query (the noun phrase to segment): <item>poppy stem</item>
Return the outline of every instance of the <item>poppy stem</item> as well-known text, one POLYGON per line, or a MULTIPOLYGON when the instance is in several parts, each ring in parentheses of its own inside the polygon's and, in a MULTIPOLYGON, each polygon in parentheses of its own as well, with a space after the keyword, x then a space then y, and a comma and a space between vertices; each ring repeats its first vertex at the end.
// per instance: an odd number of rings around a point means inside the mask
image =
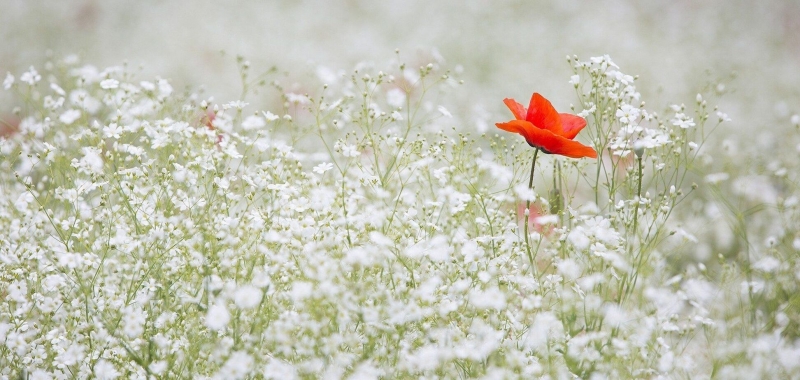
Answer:
MULTIPOLYGON (((535 275, 535 267, 534 258, 531 249, 529 238, 529 229, 530 207, 531 200, 527 198, 524 219, 524 226, 525 240, 528 257, 530 261, 531 266, 531 270, 535 275)), ((532 162, 531 172, 529 182, 529 189, 533 190, 533 181, 537 157, 540 150, 538 147, 535 151, 532 162)))

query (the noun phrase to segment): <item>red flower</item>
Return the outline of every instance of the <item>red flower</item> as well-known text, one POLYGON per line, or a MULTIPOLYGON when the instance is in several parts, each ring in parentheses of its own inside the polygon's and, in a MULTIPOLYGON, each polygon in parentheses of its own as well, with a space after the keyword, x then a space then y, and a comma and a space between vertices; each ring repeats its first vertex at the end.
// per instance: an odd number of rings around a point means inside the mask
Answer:
POLYGON ((496 123, 497 127, 503 130, 519 134, 523 136, 528 144, 549 154, 556 154, 574 158, 590 157, 597 158, 596 151, 592 148, 572 140, 586 125, 586 120, 576 115, 557 112, 549 101, 539 94, 534 92, 528 110, 514 99, 506 98, 504 102, 512 112, 516 119, 505 123, 496 123))

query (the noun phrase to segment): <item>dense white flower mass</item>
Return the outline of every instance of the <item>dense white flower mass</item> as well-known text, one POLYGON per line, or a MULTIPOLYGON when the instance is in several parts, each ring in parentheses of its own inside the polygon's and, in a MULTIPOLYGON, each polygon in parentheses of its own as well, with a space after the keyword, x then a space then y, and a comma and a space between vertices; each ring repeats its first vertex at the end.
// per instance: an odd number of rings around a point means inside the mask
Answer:
MULTIPOLYGON (((362 63, 350 74, 322 67, 302 86, 276 87, 283 108, 261 109, 242 98, 221 104, 199 94, 178 94, 167 79, 139 80, 123 66, 100 69, 71 57, 53 62, 45 70, 5 75, 4 88, 35 103, 19 115, 18 127, 0 138, 0 378, 201 378, 212 379, 539 378, 798 377, 798 323, 795 251, 800 250, 796 165, 775 156, 761 164, 770 174, 710 166, 719 159, 704 142, 711 129, 730 118, 709 106, 714 94, 697 96, 696 107, 676 106, 660 113, 644 107, 632 76, 622 73, 608 55, 583 61, 569 57, 580 113, 589 124, 578 138, 598 151, 597 162, 539 154, 532 189, 527 186, 533 149, 493 131, 479 135, 463 126, 477 124, 457 99, 458 83, 438 60, 415 69, 394 60, 386 67, 362 63), (770 218, 749 217, 763 210, 770 218)), ((494 117, 486 106, 476 113, 486 123, 494 117)))

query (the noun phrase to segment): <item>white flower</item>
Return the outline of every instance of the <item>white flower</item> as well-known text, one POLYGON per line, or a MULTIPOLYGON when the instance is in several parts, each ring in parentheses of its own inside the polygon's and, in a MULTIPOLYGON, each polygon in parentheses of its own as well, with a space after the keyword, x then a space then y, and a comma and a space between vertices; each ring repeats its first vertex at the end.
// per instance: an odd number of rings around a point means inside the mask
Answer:
POLYGON ((496 287, 492 287, 483 291, 479 289, 472 289, 468 295, 470 303, 478 309, 483 310, 492 309, 500 311, 506 308, 506 298, 503 292, 496 287))
POLYGON ((671 120, 671 123, 675 126, 685 129, 692 127, 696 125, 693 120, 693 119, 688 117, 682 113, 676 113, 675 117, 671 120))
POLYGON ((62 364, 69 366, 73 365, 81 361, 85 356, 85 346, 78 344, 73 344, 65 351, 56 356, 55 361, 62 364))
POLYGON ((314 167, 313 169, 314 173, 323 174, 334 167, 332 163, 324 162, 314 167))
POLYGON ((12 86, 15 81, 15 77, 9 72, 7 72, 7 74, 3 82, 3 86, 5 90, 7 90, 12 86))
POLYGON ((40 369, 34 369, 30 374, 28 379, 31 380, 52 380, 53 376, 49 373, 40 369))
POLYGON ((166 79, 159 79, 157 83, 158 83, 159 97, 161 98, 165 98, 170 96, 173 92, 173 88, 166 79))
POLYGON ((719 173, 715 173, 709 174, 705 176, 705 181, 706 183, 715 184, 729 179, 729 177, 730 177, 728 173, 721 172, 719 173))
POLYGON ((639 108, 634 107, 628 104, 623 104, 616 112, 616 116, 620 121, 621 123, 626 124, 634 123, 641 113, 639 108))
POLYGON ((358 151, 357 147, 352 145, 343 145, 342 148, 342 154, 346 157, 356 157, 360 155, 361 153, 362 152, 358 151))
POLYGON ((440 105, 437 109, 443 115, 449 118, 452 118, 452 115, 445 107, 440 105))
POLYGON ((156 375, 159 375, 165 371, 168 367, 168 363, 165 361, 155 361, 157 362, 152 362, 148 367, 149 370, 156 375))
POLYGON ((293 93, 287 93, 286 96, 287 100, 291 103, 303 105, 308 104, 310 101, 308 97, 304 95, 293 93))
POLYGON ((51 89, 59 95, 64 96, 66 95, 66 93, 59 85, 55 83, 51 83, 50 86, 51 89))
POLYGON ((406 101, 406 96, 405 92, 397 88, 389 90, 386 94, 386 100, 387 104, 393 107, 398 108, 404 106, 406 101))
POLYGON ((62 113, 59 117, 59 121, 60 121, 66 125, 70 125, 72 124, 81 117, 81 111, 79 110, 74 109, 70 109, 62 113))
POLYGON ((268 111, 264 112, 263 110, 262 112, 263 116, 269 121, 274 121, 280 118, 280 117, 268 111))
POLYGON ((30 192, 24 192, 19 196, 14 205, 17 210, 24 213, 27 209, 30 203, 34 202, 35 198, 30 192))
POLYGON ((800 126, 800 115, 794 114, 796 115, 791 116, 791 123, 795 126, 800 126))
POLYGON ((237 351, 232 353, 228 359, 219 371, 214 377, 217 379, 242 379, 248 376, 252 370, 254 363, 253 358, 245 352, 241 351, 237 351))
POLYGON ((103 171, 104 163, 101 150, 99 148, 91 147, 82 147, 83 156, 78 162, 79 171, 88 173, 101 174, 103 171))
POLYGON ((250 104, 240 100, 236 100, 227 103, 222 106, 224 110, 230 109, 233 108, 239 110, 241 110, 245 108, 245 107, 250 104))
POLYGON ((297 371, 292 364, 276 358, 270 357, 263 371, 263 375, 266 379, 273 380, 293 380, 299 378, 297 371))
POLYGON ((258 288, 254 286, 250 285, 245 285, 236 290, 234 297, 234 304, 241 309, 251 309, 256 307, 261 302, 262 296, 262 291, 258 288))
POLYGON ((571 76, 569 81, 568 83, 576 86, 580 84, 580 76, 578 75, 575 75, 571 76))
POLYGON ((246 118, 242 123, 242 128, 246 130, 251 130, 261 128, 265 126, 266 124, 263 118, 259 116, 251 115, 246 118))
POLYGON ((94 374, 98 379, 103 380, 111 380, 115 379, 122 374, 114 367, 114 365, 103 359, 100 359, 94 366, 94 374))
POLYGON ((138 310, 131 306, 124 309, 122 318, 123 332, 128 338, 135 338, 140 336, 144 331, 144 325, 146 321, 146 316, 143 310, 138 310))
POLYGON ((154 91, 155 89, 155 84, 151 83, 153 82, 146 81, 142 81, 141 80, 140 85, 144 90, 149 91, 154 91))
POLYGON ((224 329, 228 324, 230 320, 230 314, 228 310, 224 305, 220 303, 215 304, 210 306, 206 315, 205 325, 211 330, 218 331, 224 329))
POLYGON ((104 89, 115 89, 119 87, 119 81, 114 79, 106 79, 102 81, 101 80, 100 87, 104 89))
POLYGON ((119 139, 121 135, 124 131, 124 129, 116 123, 111 123, 110 125, 103 127, 102 131, 104 136, 107 138, 119 139))
POLYGON ((38 74, 38 73, 33 66, 31 66, 28 72, 23 73, 20 77, 20 81, 27 83, 32 86, 41 80, 41 75, 38 74))

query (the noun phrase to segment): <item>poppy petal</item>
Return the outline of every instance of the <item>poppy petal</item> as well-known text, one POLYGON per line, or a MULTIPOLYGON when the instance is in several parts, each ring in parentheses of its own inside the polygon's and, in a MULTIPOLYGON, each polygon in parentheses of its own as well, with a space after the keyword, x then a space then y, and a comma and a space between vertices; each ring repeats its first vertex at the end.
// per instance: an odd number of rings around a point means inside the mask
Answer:
POLYGON ((523 105, 510 98, 503 99, 503 101, 512 113, 516 119, 525 120, 526 115, 527 111, 523 105))
POLYGON ((532 97, 527 111, 526 120, 534 124, 536 127, 550 131, 557 135, 561 135, 563 132, 559 115, 555 109, 549 101, 538 93, 534 93, 532 97))
POLYGON ((562 113, 559 114, 563 130, 563 134, 562 136, 568 139, 572 139, 585 127, 587 123, 585 119, 579 116, 571 114, 562 113))
POLYGON ((563 139, 562 145, 560 147, 557 151, 551 152, 553 154, 557 154, 573 158, 580 158, 587 157, 596 159, 597 155, 596 151, 592 148, 573 140, 563 139))
MULTIPOLYGON (((581 158, 586 157, 597 158, 596 151, 591 147, 584 145, 579 142, 562 137, 554 134, 549 131, 537 128, 527 128, 525 138, 529 145, 539 148, 551 154, 562 155, 573 158, 581 158)), ((515 123, 513 121, 507 124, 515 123)))
POLYGON ((519 134, 526 138, 526 142, 528 139, 528 129, 537 129, 530 123, 524 120, 513 120, 506 123, 496 123, 496 126, 501 129, 510 132, 519 134))

